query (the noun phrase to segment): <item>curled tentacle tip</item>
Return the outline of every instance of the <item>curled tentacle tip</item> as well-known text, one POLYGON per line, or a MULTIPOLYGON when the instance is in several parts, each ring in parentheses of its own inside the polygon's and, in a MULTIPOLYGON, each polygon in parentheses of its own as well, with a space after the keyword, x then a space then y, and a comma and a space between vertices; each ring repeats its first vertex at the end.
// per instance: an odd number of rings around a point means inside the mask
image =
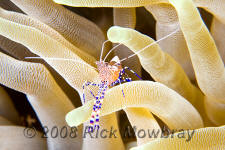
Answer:
POLYGON ((116 26, 112 26, 114 27, 110 27, 107 32, 107 36, 110 41, 114 43, 119 43, 117 42, 123 43, 131 39, 129 32, 126 32, 130 29, 128 28, 127 28, 116 26))
POLYGON ((107 32, 107 36, 110 41, 113 42, 117 42, 118 40, 117 39, 119 38, 116 38, 120 36, 120 33, 117 31, 119 27, 118 26, 114 26, 110 28, 109 28, 107 32))
POLYGON ((69 120, 71 120, 69 116, 69 115, 68 113, 65 117, 65 121, 67 122, 68 126, 70 126, 71 128, 72 124, 71 121, 69 120))
POLYGON ((73 117, 72 118, 72 113, 70 112, 66 114, 65 118, 66 122, 68 125, 69 126, 71 127, 78 126, 78 125, 73 117))

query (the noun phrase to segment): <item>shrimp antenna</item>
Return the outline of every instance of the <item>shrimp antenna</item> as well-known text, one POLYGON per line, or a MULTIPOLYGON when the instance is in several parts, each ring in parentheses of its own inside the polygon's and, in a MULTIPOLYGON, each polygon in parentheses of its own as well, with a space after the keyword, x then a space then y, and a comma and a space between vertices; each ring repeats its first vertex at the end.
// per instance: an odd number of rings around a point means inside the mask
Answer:
POLYGON ((53 60, 57 60, 70 61, 77 62, 90 67, 96 70, 97 70, 97 69, 88 64, 85 63, 79 60, 77 60, 66 58, 58 58, 44 57, 25 57, 25 59, 40 59, 53 60))
MULTIPOLYGON (((120 43, 114 47, 108 52, 103 61, 105 61, 107 57, 108 57, 111 52, 121 45, 122 45, 124 44, 120 43)), ((131 38, 125 41, 126 42, 127 42, 131 40, 131 38)))
POLYGON ((102 61, 102 57, 104 49, 106 43, 110 41, 109 40, 105 40, 107 41, 104 41, 102 45, 100 57, 100 61, 102 61))
POLYGON ((120 60, 120 62, 127 60, 127 59, 132 57, 136 55, 150 47, 155 44, 156 44, 161 41, 169 37, 174 34, 178 31, 179 31, 180 28, 178 27, 177 29, 169 34, 158 40, 153 42, 153 43, 150 44, 140 50, 129 56, 120 60))
POLYGON ((110 50, 105 57, 103 61, 105 61, 107 57, 108 57, 111 52, 121 45, 123 44, 121 43, 117 45, 110 50))

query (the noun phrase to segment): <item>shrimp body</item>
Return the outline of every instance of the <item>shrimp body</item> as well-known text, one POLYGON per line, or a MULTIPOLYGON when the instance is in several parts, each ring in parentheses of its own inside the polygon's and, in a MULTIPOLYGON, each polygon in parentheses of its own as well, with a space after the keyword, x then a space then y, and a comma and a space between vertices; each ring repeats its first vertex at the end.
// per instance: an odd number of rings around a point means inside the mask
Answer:
POLYGON ((95 103, 94 103, 90 121, 90 125, 89 130, 93 131, 93 129, 98 128, 99 128, 99 122, 100 110, 102 106, 103 101, 106 90, 115 83, 118 79, 120 75, 122 68, 122 67, 120 64, 118 56, 115 56, 109 63, 107 62, 100 61, 96 62, 99 72, 99 77, 101 81, 101 82, 99 85, 99 89, 96 97, 95 98, 95 103))
POLYGON ((118 79, 120 73, 122 69, 122 66, 120 65, 120 61, 118 57, 119 56, 115 56, 109 63, 107 62, 100 61, 96 62, 99 72, 99 76, 101 80, 101 82, 102 82, 106 81, 109 86, 118 79))

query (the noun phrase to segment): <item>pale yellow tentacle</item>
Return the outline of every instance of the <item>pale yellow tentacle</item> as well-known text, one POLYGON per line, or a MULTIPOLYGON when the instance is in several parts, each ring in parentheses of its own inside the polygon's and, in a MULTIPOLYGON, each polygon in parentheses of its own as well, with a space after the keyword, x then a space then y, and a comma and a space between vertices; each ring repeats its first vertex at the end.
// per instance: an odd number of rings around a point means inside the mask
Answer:
MULTIPOLYGON (((74 106, 56 83, 51 75, 43 65, 36 63, 32 63, 20 61, 14 59, 4 54, 0 53, 0 83, 6 86, 27 94, 29 101, 34 109, 41 122, 43 126, 47 126, 50 130, 54 126, 61 127, 66 126, 66 121, 65 123, 64 118, 67 112, 73 110, 74 106)), ((48 148, 52 150, 54 149, 73 148, 80 148, 79 140, 81 139, 79 134, 76 140, 70 137, 64 138, 59 137, 55 138, 50 137, 46 140, 48 140, 48 148)))
POLYGON ((155 3, 163 2, 167 2, 169 0, 104 0, 106 1, 98 0, 54 0, 56 3, 70 6, 77 7, 82 7, 80 6, 87 7, 139 7, 155 3))
MULTIPOLYGON (((38 150, 42 149, 43 150, 47 150, 47 148, 46 139, 40 137, 43 135, 39 132, 37 131, 33 131, 37 134, 33 138, 29 138, 25 136, 23 136, 23 134, 25 127, 19 126, 0 126, 0 133, 1 131, 0 137, 0 141, 1 149, 9 150, 16 149, 30 150, 30 149, 34 150, 38 150)), ((30 132, 32 132, 31 130, 30 132)))
MULTIPOLYGON (((192 66, 185 39, 184 39, 182 31, 178 30, 175 34, 164 40, 159 42, 159 46, 163 49, 162 50, 170 54, 182 67, 183 68, 187 75, 191 80, 195 80, 194 71, 192 66)), ((146 6, 145 8, 153 15, 156 20, 156 36, 157 40, 162 38, 176 30, 179 25, 179 23, 176 11, 173 6, 170 5, 172 4, 163 3, 162 4, 158 4, 146 6)))
MULTIPOLYGON (((36 62, 43 63, 53 75, 57 82, 68 95, 74 99, 72 100, 77 99, 75 95, 79 97, 65 82, 55 70, 44 62, 42 59, 26 59, 26 57, 38 57, 38 56, 30 52, 29 49, 24 46, 23 45, 10 40, 2 36, 0 36, 0 47, 4 49, 4 52, 6 52, 16 58, 20 60, 36 62)), ((59 42, 68 48, 75 53, 77 52, 75 51, 80 51, 79 49, 69 42, 62 36, 56 31, 47 25, 37 20, 26 15, 9 11, 3 10, 5 9, 0 9, 0 16, 8 20, 24 25, 28 26, 33 27, 38 30, 50 37, 59 42)), ((90 60, 94 61, 96 60, 86 53, 82 52, 81 52, 85 57, 89 57, 90 60)))
POLYGON ((100 125, 99 131, 94 131, 91 135, 88 133, 89 119, 88 121, 84 123, 84 127, 83 134, 85 137, 84 137, 82 150, 91 150, 95 149, 100 150, 123 150, 125 149, 124 146, 119 130, 119 128, 117 122, 117 118, 115 113, 112 113, 112 114, 101 117, 100 116, 99 127, 100 125), (110 132, 114 133, 110 137, 110 132))
POLYGON ((224 43, 225 35, 225 24, 224 24, 220 21, 214 17, 212 23, 210 31, 211 31, 212 36, 215 41, 217 48, 219 51, 221 57, 224 63, 225 63, 225 41, 224 43))
POLYGON ((35 55, 29 51, 29 49, 24 46, 23 45, 10 40, 9 39, 5 37, 0 35, 0 49, 1 47, 0 51, 5 53, 9 55, 14 57, 15 58, 20 60, 24 60, 26 58, 24 57, 31 56, 29 57, 34 57, 37 55, 35 55))
MULTIPOLYGON (((7 37, 8 38, 24 45, 29 48, 32 52, 42 57, 45 59, 47 63, 51 65, 58 73, 64 77, 67 82, 79 92, 82 92, 82 86, 86 79, 88 81, 93 81, 93 79, 97 78, 97 73, 93 68, 74 53, 69 49, 62 44, 53 39, 40 31, 31 27, 22 25, 15 23, 9 21, 1 18, 0 19, 1 24, 0 29, 0 34, 7 37), (69 60, 55 60, 50 58, 62 58, 71 59, 69 60)), ((86 58, 89 59, 91 58, 86 58)))
POLYGON ((177 11, 181 28, 186 40, 190 54, 192 62, 196 76, 198 84, 200 88, 206 96, 206 99, 212 101, 209 103, 213 103, 213 108, 209 107, 211 106, 206 107, 206 112, 210 112, 215 111, 211 116, 209 116, 213 121, 217 120, 218 125, 222 123, 225 118, 224 112, 223 108, 225 103, 225 71, 223 62, 220 56, 214 41, 205 25, 202 20, 199 13, 191 0, 178 0, 180 1, 173 0, 169 0, 173 4, 177 11), (214 114, 217 112, 221 113, 217 116, 224 116, 222 120, 218 119, 218 117, 214 114), (212 119, 213 115, 216 119, 212 119), (218 107, 218 112, 216 108, 216 107, 218 107))
MULTIPOLYGON (((201 117, 193 106, 186 100, 181 96, 172 90, 165 86, 159 83, 148 81, 134 81, 132 82, 126 83, 119 86, 114 87, 106 93, 100 115, 103 116, 119 110, 124 109, 130 107, 142 107, 149 108, 150 111, 157 116, 163 121, 172 129, 193 129, 203 127, 203 123, 201 117), (125 96, 126 94, 125 100, 121 91, 121 87, 124 91, 125 96), (115 102, 115 96, 117 99, 115 102)), ((66 119, 67 123, 71 126, 77 126, 91 118, 90 115, 92 110, 93 100, 84 105, 72 111, 67 114, 66 119), (81 116, 78 118, 75 116, 81 116)))
POLYGON ((101 30, 93 23, 85 18, 80 16, 57 4, 56 4, 51 0, 22 0, 24 1, 18 0, 10 0, 14 3, 26 13, 30 16, 39 20, 48 25, 57 31, 62 35, 70 42, 80 49, 90 54, 96 58, 99 58, 102 43, 105 39, 105 38, 101 30))
POLYGON ((113 9, 114 25, 125 27, 134 28, 135 28, 136 24, 136 9, 134 8, 115 8, 113 9))
POLYGON ((220 125, 224 125, 225 123, 225 104, 223 103, 221 103, 214 99, 207 96, 205 96, 204 103, 205 104, 201 107, 205 107, 204 108, 208 117, 212 122, 218 126, 220 125))
POLYGON ((185 73, 179 64, 171 57, 166 53, 163 52, 158 45, 159 44, 154 44, 153 45, 154 40, 134 30, 126 28, 118 27, 111 27, 108 31, 108 38, 113 42, 117 42, 122 43, 128 47, 133 51, 136 53, 140 50, 141 50, 145 47, 151 44, 153 44, 151 47, 147 48, 138 54, 138 56, 143 67, 155 80, 164 84, 173 89, 183 96, 192 103, 194 103, 195 99, 195 93, 197 89, 192 85, 185 73))
POLYGON ((169 136, 169 138, 164 138, 158 139, 141 146, 130 149, 133 150, 150 150, 148 149, 155 150, 177 150, 181 149, 186 150, 193 150, 197 149, 206 150, 223 150, 225 146, 225 136, 224 134, 225 130, 225 126, 221 126, 223 127, 217 127, 203 128, 195 130, 190 130, 178 132, 173 135, 169 136))
POLYGON ((196 6, 201 7, 205 9, 211 13, 212 13, 214 17, 215 17, 222 22, 223 22, 224 25, 225 23, 225 4, 224 6, 225 0, 193 0, 196 6))
MULTIPOLYGON (((114 20, 114 25, 124 27, 132 28, 134 29, 136 25, 136 12, 135 8, 114 8, 113 12, 114 20)), ((122 65, 124 66, 128 66, 132 69, 138 74, 141 75, 141 66, 137 56, 134 57, 128 60, 123 62, 122 65)), ((115 55, 119 56, 120 59, 124 58, 132 54, 133 54, 133 52, 129 50, 126 46, 122 45, 120 47, 119 46, 115 52, 115 55)), ((135 77, 133 77, 136 79, 139 79, 135 77)))
POLYGON ((8 11, 5 10, 0 8, 0 17, 8 20, 14 22, 12 23, 17 23, 20 25, 24 25, 30 27, 32 27, 36 29, 42 33, 45 34, 58 42, 62 44, 73 52, 80 56, 82 58, 89 63, 94 63, 95 61, 95 59, 90 55, 82 51, 73 45, 69 42, 62 36, 56 31, 47 25, 41 22, 26 15, 14 12, 8 11))
MULTIPOLYGON (((140 108, 126 108, 125 111, 132 126, 132 127, 135 126, 142 129, 151 128, 158 130, 160 129, 160 128, 157 122, 151 113, 148 109, 140 108)), ((135 28, 136 24, 136 12, 135 8, 114 8, 113 11, 114 21, 114 25, 115 25, 123 27, 135 28)), ((123 66, 129 66, 129 68, 133 69, 137 74, 141 76, 141 66, 137 56, 134 57, 122 63, 123 66)), ((115 55, 120 56, 118 57, 122 59, 133 54, 135 54, 125 46, 121 45, 115 53, 115 55)), ((136 135, 137 140, 137 144, 140 145, 150 141, 151 140, 153 139, 148 138, 140 138, 136 135)), ((139 78, 135 76, 132 80, 139 80, 139 78)))
MULTIPOLYGON (((132 127, 136 127, 136 128, 145 130, 149 129, 159 131, 161 131, 161 129, 155 118, 149 110, 145 108, 127 108, 125 109, 124 109, 130 122, 132 126, 132 127)), ((136 134, 137 141, 137 145, 141 145, 147 143, 152 140, 154 140, 154 136, 153 138, 150 138, 146 136, 142 138, 141 139, 136 131, 135 135, 136 134)), ((158 138, 157 136, 156 138, 158 138)))
POLYGON ((223 62, 218 52, 214 41, 208 31, 192 1, 190 0, 169 0, 173 4, 177 11, 181 28, 186 40, 189 50, 192 62, 195 72, 197 80, 201 90, 208 96, 213 97, 220 100, 221 102, 225 103, 225 71, 223 62))

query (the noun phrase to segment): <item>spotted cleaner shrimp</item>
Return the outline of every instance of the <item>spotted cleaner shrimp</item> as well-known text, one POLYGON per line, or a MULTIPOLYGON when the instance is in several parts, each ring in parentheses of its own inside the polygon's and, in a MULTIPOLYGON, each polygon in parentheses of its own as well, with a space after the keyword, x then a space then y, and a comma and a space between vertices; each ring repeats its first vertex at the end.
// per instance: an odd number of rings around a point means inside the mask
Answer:
MULTIPOLYGON (((128 70, 135 74, 140 80, 141 78, 141 77, 131 69, 128 67, 124 67, 123 69, 118 56, 116 56, 108 63, 109 62, 105 62, 105 60, 108 55, 107 54, 104 60, 101 59, 103 51, 102 49, 100 59, 101 60, 96 62, 98 69, 99 73, 99 77, 101 81, 101 83, 99 84, 88 82, 84 83, 83 88, 83 100, 85 104, 85 96, 84 94, 85 86, 90 86, 88 85, 97 86, 99 87, 99 89, 96 97, 91 91, 90 91, 93 96, 95 99, 95 103, 94 103, 90 121, 89 131, 90 130, 92 131, 99 128, 99 124, 100 110, 101 109, 105 93, 108 88, 113 86, 119 83, 120 84, 123 82, 130 82, 132 78, 128 78, 128 75, 126 78, 122 77, 123 74, 127 74, 125 72, 125 70, 128 70)), ((111 50, 108 54, 114 49, 118 46, 121 44, 119 44, 111 50)), ((122 91, 124 98, 125 96, 123 89, 122 91)), ((107 41, 105 41, 103 45, 104 45, 107 41)))
MULTIPOLYGON (((97 69, 99 73, 100 83, 95 83, 87 81, 83 84, 82 89, 83 87, 83 103, 85 103, 85 97, 84 90, 85 92, 85 87, 92 86, 96 86, 98 87, 98 91, 96 97, 94 94, 90 89, 89 91, 94 98, 95 100, 93 107, 93 108, 89 125, 89 131, 93 132, 95 129, 99 129, 99 124, 100 110, 102 106, 103 102, 104 96, 108 88, 115 86, 116 84, 120 84, 124 82, 131 82, 132 80, 133 79, 129 78, 125 71, 126 70, 130 71, 132 73, 140 79, 142 80, 140 76, 135 72, 133 70, 126 66, 122 68, 121 62, 126 60, 134 56, 148 48, 157 43, 167 38, 176 33, 179 29, 178 27, 176 30, 162 38, 150 44, 133 54, 127 57, 120 60, 118 56, 113 57, 111 61, 109 62, 105 62, 106 58, 108 57, 110 53, 122 44, 119 44, 111 49, 107 54, 103 60, 102 61, 102 56, 104 49, 104 44, 110 40, 105 41, 102 46, 100 58, 100 60, 96 62, 97 66, 97 69), (122 76, 126 74, 126 77, 122 76)), ((56 58, 36 57, 25 57, 25 59, 45 59, 60 60, 75 61, 76 63, 76 60, 63 58, 56 58)), ((125 95, 122 88, 122 94, 125 99, 125 95)), ((131 40, 130 38, 128 41, 131 40)))

